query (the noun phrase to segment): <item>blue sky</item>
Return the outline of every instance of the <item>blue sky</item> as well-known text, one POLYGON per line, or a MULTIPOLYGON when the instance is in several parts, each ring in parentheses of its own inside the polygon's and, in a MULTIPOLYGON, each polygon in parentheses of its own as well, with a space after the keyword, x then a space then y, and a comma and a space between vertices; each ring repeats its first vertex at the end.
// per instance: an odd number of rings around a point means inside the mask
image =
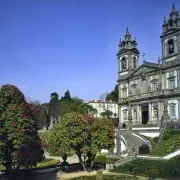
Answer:
MULTIPOLYGON (((140 54, 140 64, 142 60, 142 52, 146 53, 146 60, 156 62, 159 56, 161 57, 161 42, 159 37, 162 32, 162 25, 164 16, 168 17, 174 0, 0 0, 0 85, 7 84, 13 84, 20 88, 24 94, 34 100, 40 100, 42 103, 48 101, 52 92, 56 91, 61 97, 68 88, 73 96, 77 96, 85 100, 99 99, 101 94, 113 90, 117 80, 117 55, 119 39, 124 37, 126 27, 130 25, 131 18, 132 36, 136 37, 140 54)), ((176 6, 180 11, 180 1, 176 1, 176 6)))

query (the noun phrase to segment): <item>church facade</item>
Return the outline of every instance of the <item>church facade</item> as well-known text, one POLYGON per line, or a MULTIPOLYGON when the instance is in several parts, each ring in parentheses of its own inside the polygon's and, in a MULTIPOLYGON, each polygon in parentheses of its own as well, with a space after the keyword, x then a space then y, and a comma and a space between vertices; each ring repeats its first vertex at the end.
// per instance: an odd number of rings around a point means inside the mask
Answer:
POLYGON ((157 63, 148 62, 144 60, 142 65, 139 66, 139 52, 136 41, 132 39, 128 29, 126 30, 125 39, 119 43, 119 52, 117 53, 118 61, 118 77, 119 99, 118 104, 119 120, 120 124, 128 124, 129 121, 128 116, 128 110, 132 111, 131 116, 133 126, 145 124, 150 125, 160 125, 161 118, 163 114, 164 106, 164 100, 168 100, 168 109, 169 115, 172 120, 176 120, 180 119, 180 18, 178 12, 175 7, 173 4, 170 17, 167 21, 164 18, 163 31, 161 36, 160 36, 162 44, 162 58, 157 60, 157 63))

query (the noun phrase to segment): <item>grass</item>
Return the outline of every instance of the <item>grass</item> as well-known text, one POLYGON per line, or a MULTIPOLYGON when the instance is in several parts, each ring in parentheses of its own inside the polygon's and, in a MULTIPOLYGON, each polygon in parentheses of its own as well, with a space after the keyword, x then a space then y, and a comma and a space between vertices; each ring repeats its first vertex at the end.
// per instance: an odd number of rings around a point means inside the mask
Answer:
POLYGON ((161 156, 161 157, 166 155, 170 153, 176 151, 174 150, 180 149, 180 131, 179 134, 171 134, 171 136, 167 139, 165 140, 164 138, 162 141, 159 145, 159 146, 154 149, 151 154, 155 156, 161 156))

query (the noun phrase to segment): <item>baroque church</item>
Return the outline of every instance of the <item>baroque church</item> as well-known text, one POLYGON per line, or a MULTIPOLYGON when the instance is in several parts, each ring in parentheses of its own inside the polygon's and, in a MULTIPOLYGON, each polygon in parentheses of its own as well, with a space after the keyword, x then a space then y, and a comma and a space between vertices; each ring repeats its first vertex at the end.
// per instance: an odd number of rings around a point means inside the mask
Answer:
POLYGON ((118 103, 119 117, 119 121, 122 126, 123 123, 127 125, 129 121, 128 114, 129 116, 129 109, 131 112, 131 118, 133 126, 140 125, 155 125, 160 126, 161 118, 163 114, 164 106, 164 102, 167 101, 168 103, 168 111, 170 119, 175 120, 180 119, 180 19, 178 11, 173 4, 169 19, 168 20, 164 19, 164 22, 162 26, 163 31, 160 37, 162 45, 162 58, 157 60, 157 63, 148 62, 144 60, 142 65, 139 67, 139 55, 140 53, 137 47, 136 40, 133 40, 127 28, 124 40, 119 42, 119 52, 117 53, 118 61, 118 77, 119 99, 118 103))

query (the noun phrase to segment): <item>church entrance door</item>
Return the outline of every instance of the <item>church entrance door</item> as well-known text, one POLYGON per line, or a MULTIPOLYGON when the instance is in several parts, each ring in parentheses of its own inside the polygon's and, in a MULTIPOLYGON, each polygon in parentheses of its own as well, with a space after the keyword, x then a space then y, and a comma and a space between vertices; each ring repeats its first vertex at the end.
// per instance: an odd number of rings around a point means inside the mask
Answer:
POLYGON ((149 117, 148 113, 149 115, 148 110, 148 105, 143 105, 142 108, 142 124, 148 124, 149 117))

